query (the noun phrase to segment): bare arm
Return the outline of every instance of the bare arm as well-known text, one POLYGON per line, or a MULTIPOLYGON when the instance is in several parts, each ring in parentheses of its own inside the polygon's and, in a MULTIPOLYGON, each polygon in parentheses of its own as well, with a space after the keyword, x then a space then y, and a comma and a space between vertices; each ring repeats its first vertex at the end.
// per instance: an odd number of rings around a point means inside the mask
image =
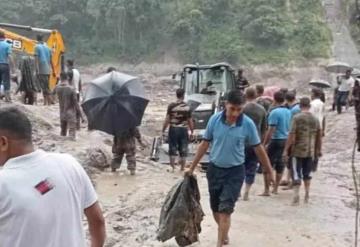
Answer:
POLYGON ((168 127, 169 127, 170 123, 170 117, 171 116, 167 115, 163 126, 162 132, 165 132, 168 127))
POLYGON ((322 124, 322 136, 325 136, 326 126, 326 119, 324 116, 322 124))
POLYGON ((103 216, 102 211, 100 207, 98 202, 95 203, 95 204, 84 210, 89 226, 89 229, 91 241, 91 247, 103 247, 105 242, 106 237, 105 220, 103 216))
POLYGON ((270 160, 265 149, 263 145, 259 144, 261 145, 256 146, 254 149, 255 152, 257 157, 258 157, 260 163, 266 172, 267 173, 272 173, 272 168, 270 160))
POLYGON ((270 142, 271 138, 273 135, 276 129, 276 127, 272 126, 270 126, 270 127, 267 131, 264 138, 264 145, 266 145, 270 142))
POLYGON ((82 90, 82 81, 80 77, 79 84, 79 91, 81 94, 82 90))
POLYGON ((287 139, 283 153, 283 157, 288 157, 288 155, 290 148, 295 142, 295 134, 293 133, 289 133, 288 139, 287 139))
POLYGON ((204 155, 205 155, 209 147, 210 143, 207 141, 202 141, 199 146, 193 161, 189 169, 189 173, 192 174, 199 163, 204 155))
POLYGON ((188 121, 188 125, 191 132, 192 135, 194 131, 194 122, 192 118, 189 118, 188 121))

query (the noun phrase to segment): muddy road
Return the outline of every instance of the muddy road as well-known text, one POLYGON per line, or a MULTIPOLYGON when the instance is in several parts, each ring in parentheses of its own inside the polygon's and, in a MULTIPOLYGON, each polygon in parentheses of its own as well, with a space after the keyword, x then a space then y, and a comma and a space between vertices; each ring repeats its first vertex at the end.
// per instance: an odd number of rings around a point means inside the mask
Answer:
MULTIPOLYGON (((301 247, 305 246, 318 247, 348 247, 353 246, 355 207, 355 200, 351 169, 351 151, 355 137, 355 120, 353 108, 341 115, 328 111, 328 126, 319 171, 313 175, 313 180, 310 204, 296 207, 291 206, 292 192, 282 190, 279 195, 266 198, 256 196, 262 192, 262 177, 258 176, 249 201, 245 202, 240 199, 234 214, 230 236, 231 246, 274 247, 301 247)), ((118 173, 111 173, 108 168, 103 171, 93 167, 87 162, 87 150, 100 147, 110 154, 112 137, 96 131, 88 132, 85 124, 79 134, 77 143, 58 136, 60 129, 58 118, 58 106, 19 106, 25 110, 33 121, 36 146, 47 151, 71 153, 80 160, 94 182, 106 216, 108 238, 105 247, 177 247, 175 242, 160 243, 155 240, 161 206, 168 191, 182 176, 181 172, 169 173, 167 166, 149 161, 148 156, 149 150, 138 152, 137 159, 138 163, 137 176, 131 177, 127 171, 125 162, 118 173)), ((146 113, 141 130, 146 141, 150 145, 152 138, 160 133, 167 105, 173 99, 171 94, 177 86, 175 82, 165 78, 152 76, 150 80, 145 78, 144 83, 151 101, 146 113)), ((211 215, 205 174, 197 172, 202 198, 202 203, 206 216, 202 224, 203 230, 200 236, 201 242, 193 246, 206 247, 215 246, 217 230, 211 215)), ((111 156, 107 155, 103 162, 110 162, 111 156)), ((360 155, 356 163, 360 170, 360 155)), ((329 100, 327 108, 331 108, 329 100)), ((328 92, 329 99, 332 92, 328 92)))
MULTIPOLYGON (((302 204, 297 207, 291 206, 291 191, 283 191, 278 195, 267 198, 256 196, 262 192, 262 176, 257 176, 257 181, 252 193, 250 201, 245 202, 240 199, 233 217, 232 227, 230 235, 231 241, 231 246, 258 246, 275 247, 290 246, 299 247, 303 246, 322 247, 346 247, 353 246, 354 216, 354 191, 351 174, 351 150, 355 136, 353 111, 350 110, 339 116, 332 112, 328 112, 328 129, 325 140, 324 149, 319 171, 313 175, 313 180, 310 203, 308 205, 302 204)), ((142 159, 139 166, 139 174, 135 177, 130 177, 124 169, 115 175, 105 171, 97 179, 97 190, 106 213, 106 217, 108 225, 108 238, 107 246, 120 247, 127 246, 138 247, 162 246, 173 247, 178 246, 172 241, 162 244, 155 240, 159 214, 162 203, 167 192, 183 175, 179 172, 172 174, 167 172, 167 167, 159 164, 148 162, 142 159)), ((201 242, 195 245, 204 247, 215 246, 217 230, 213 221, 209 207, 207 187, 205 174, 198 172, 199 184, 202 195, 202 203, 206 216, 203 224, 203 231, 200 237, 201 242)))

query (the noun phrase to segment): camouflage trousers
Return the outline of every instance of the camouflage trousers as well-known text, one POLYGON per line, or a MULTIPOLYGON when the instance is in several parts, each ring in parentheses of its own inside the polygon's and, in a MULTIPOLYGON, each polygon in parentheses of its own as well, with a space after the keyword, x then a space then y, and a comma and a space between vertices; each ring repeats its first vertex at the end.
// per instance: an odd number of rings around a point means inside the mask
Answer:
POLYGON ((125 156, 127 163, 128 164, 127 169, 131 171, 136 169, 136 148, 135 146, 133 147, 127 147, 119 148, 121 147, 113 148, 113 159, 111 163, 111 168, 115 169, 119 169, 122 163, 124 156, 125 156))

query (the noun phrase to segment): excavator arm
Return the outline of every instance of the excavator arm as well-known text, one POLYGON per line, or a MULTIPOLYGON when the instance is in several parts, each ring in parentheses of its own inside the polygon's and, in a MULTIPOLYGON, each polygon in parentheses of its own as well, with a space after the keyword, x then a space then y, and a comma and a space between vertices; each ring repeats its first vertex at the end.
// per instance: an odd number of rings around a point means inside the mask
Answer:
POLYGON ((57 78, 60 74, 64 67, 63 58, 65 51, 65 47, 63 39, 61 34, 59 31, 46 29, 36 28, 28 26, 16 25, 12 24, 0 23, 0 31, 4 32, 6 39, 12 43, 12 47, 15 52, 24 53, 31 56, 35 56, 35 47, 37 43, 36 40, 17 33, 16 34, 16 30, 29 32, 30 33, 47 34, 48 38, 46 42, 48 46, 52 51, 52 61, 54 68, 55 76, 51 73, 49 84, 51 90, 56 86, 57 78))

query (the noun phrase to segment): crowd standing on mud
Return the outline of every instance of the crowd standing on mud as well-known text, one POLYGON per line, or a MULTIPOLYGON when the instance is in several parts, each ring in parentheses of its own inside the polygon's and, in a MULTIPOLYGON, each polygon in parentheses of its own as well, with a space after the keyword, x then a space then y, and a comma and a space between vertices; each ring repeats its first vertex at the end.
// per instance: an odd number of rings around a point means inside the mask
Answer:
MULTIPOLYGON (((210 160, 206 173, 210 198, 210 204, 218 229, 217 247, 221 247, 230 243, 229 232, 232 214, 239 199, 250 201, 250 192, 257 173, 262 174, 264 182, 264 191, 259 195, 268 197, 280 193, 280 185, 286 190, 293 189, 292 204, 300 205, 300 188, 303 182, 305 191, 304 203, 309 203, 312 174, 317 171, 322 152, 322 139, 326 132, 325 94, 320 88, 313 88, 310 96, 298 97, 296 91, 285 88, 275 90, 271 96, 265 95, 265 88, 261 85, 251 86, 240 68, 236 80, 237 89, 227 92, 226 99, 223 110, 216 113, 210 118, 196 154, 191 163, 187 164, 189 156, 188 150, 189 144, 194 138, 194 128, 191 106, 186 102, 184 89, 176 89, 176 101, 168 106, 162 132, 169 144, 169 162, 173 172, 178 164, 187 177, 192 175, 206 153, 209 152, 210 160)), ((27 116, 15 107, 5 107, 0 109, 0 164, 3 168, 0 172, 0 244, 5 247, 44 246, 85 246, 85 239, 81 221, 83 213, 87 216, 92 247, 104 246, 105 236, 105 224, 95 191, 87 175, 79 163, 71 156, 47 153, 40 150, 35 150, 32 141, 32 126, 27 116)), ((53 104, 56 95, 59 103, 61 136, 70 136, 71 140, 76 141, 76 131, 80 130, 80 123, 85 121, 80 105, 83 90, 81 76, 73 60, 67 60, 67 73, 59 74, 59 84, 51 91, 49 87, 49 74, 54 73, 50 50, 39 35, 35 53, 35 71, 43 96, 45 105, 53 104)), ((135 126, 119 135, 114 135, 113 150, 114 157, 111 166, 112 172, 117 172, 125 155, 131 176, 136 174, 136 142, 145 147, 138 127, 135 126)), ((344 107, 355 106, 357 126, 360 126, 360 84, 351 75, 351 69, 344 76, 337 77, 338 86, 335 90, 333 109, 341 114, 344 107)), ((10 68, 16 69, 11 54, 11 47, 5 40, 4 34, 0 32, 0 79, 4 92, 4 101, 11 103, 10 68)), ((36 93, 34 88, 24 87, 22 92, 25 98, 33 98, 29 102, 36 104, 36 93)), ((201 93, 208 94, 213 82, 209 81, 201 93)), ((24 66, 20 66, 25 75, 28 66, 26 61, 24 66)), ((110 67, 107 73, 111 73, 116 70, 110 67)), ((359 127, 356 135, 360 137, 359 127)))

